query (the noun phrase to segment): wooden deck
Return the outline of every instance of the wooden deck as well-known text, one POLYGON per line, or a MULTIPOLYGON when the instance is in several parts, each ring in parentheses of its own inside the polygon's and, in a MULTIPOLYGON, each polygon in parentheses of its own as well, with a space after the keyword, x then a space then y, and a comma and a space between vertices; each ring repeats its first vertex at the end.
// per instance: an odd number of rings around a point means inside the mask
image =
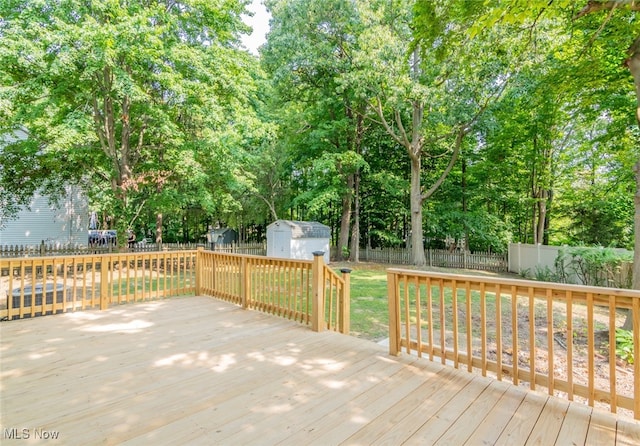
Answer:
POLYGON ((190 297, 153 302, 118 306, 102 312, 90 311, 0 323, 1 347, 1 445, 24 443, 19 438, 64 445, 126 444, 333 445, 406 444, 433 445, 551 444, 640 445, 640 424, 596 410, 410 356, 390 357, 385 346, 332 332, 315 333, 305 326, 206 297, 190 297))

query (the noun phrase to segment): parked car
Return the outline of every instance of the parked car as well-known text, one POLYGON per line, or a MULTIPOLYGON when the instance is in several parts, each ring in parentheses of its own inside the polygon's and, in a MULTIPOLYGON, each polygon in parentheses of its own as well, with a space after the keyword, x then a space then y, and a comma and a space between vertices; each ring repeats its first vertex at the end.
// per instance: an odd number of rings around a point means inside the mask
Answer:
POLYGON ((113 230, 90 230, 88 237, 88 244, 91 246, 107 246, 111 245, 113 246, 117 245, 117 231, 113 230))

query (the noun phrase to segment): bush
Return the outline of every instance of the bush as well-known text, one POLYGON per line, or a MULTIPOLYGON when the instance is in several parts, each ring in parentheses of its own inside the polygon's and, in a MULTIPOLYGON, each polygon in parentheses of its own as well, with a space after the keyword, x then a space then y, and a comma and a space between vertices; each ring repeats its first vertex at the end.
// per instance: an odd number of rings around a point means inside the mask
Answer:
POLYGON ((567 247, 560 250, 555 261, 556 273, 561 282, 572 283, 580 283, 585 285, 622 288, 631 288, 632 282, 632 270, 630 266, 632 261, 632 254, 609 248, 579 247, 567 247))
POLYGON ((630 364, 634 364, 634 346, 633 331, 620 329, 616 329, 616 355, 620 357, 623 360, 630 364))

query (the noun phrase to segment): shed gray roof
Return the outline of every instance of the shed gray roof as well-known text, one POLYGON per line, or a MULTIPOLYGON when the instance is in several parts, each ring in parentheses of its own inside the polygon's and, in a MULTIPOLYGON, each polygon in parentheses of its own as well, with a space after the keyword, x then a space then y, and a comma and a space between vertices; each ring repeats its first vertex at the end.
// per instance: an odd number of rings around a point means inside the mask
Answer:
POLYGON ((291 238, 330 238, 330 228, 327 226, 318 222, 312 221, 277 220, 277 221, 268 226, 272 227, 280 225, 285 225, 289 227, 291 231, 291 238))
POLYGON ((221 235, 229 231, 231 231, 235 232, 236 231, 231 228, 226 227, 222 228, 219 228, 210 230, 211 233, 217 235, 221 235))

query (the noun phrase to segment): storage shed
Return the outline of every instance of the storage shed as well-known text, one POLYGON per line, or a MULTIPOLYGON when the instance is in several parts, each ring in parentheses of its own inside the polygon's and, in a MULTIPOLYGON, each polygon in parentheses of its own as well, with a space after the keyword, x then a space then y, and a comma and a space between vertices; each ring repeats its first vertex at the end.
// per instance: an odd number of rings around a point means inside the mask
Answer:
POLYGON ((236 231, 230 228, 218 228, 216 229, 211 229, 207 235, 208 243, 210 244, 210 248, 213 249, 217 246, 225 245, 238 244, 238 235, 236 231))
POLYGON ((267 227, 267 256, 272 257, 305 260, 312 260, 314 251, 324 251, 324 261, 329 264, 330 256, 329 248, 330 232, 330 227, 317 222, 309 221, 276 220, 267 227))

